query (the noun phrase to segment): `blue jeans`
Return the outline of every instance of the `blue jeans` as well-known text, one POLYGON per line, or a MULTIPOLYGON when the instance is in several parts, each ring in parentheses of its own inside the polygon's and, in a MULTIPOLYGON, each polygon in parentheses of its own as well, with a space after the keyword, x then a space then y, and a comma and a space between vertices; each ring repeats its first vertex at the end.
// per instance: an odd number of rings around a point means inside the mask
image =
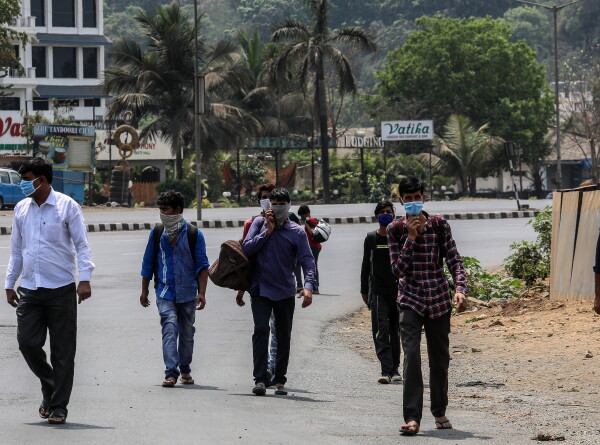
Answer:
POLYGON ((180 374, 189 374, 191 370, 190 366, 193 354, 194 339, 195 327, 194 327, 196 308, 196 301, 192 300, 184 303, 177 303, 163 298, 157 297, 157 305, 160 316, 162 329, 162 336, 163 358, 166 367, 165 372, 165 378, 173 377, 177 378, 180 374))

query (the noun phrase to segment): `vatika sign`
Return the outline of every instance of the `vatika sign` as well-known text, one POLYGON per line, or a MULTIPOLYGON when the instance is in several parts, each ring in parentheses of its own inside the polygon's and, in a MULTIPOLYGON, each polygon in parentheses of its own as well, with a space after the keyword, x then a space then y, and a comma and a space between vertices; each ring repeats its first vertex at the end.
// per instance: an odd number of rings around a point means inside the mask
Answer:
POLYGON ((433 125, 433 121, 429 120, 430 121, 385 121, 381 123, 381 136, 383 141, 423 140, 432 140, 434 136, 433 125))

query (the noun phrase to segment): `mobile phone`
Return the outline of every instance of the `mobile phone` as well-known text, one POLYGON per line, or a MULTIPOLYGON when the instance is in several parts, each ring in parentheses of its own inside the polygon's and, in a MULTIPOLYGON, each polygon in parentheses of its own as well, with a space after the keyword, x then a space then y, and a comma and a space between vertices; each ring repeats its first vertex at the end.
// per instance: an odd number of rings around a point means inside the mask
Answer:
POLYGON ((271 208, 271 204, 269 199, 263 199, 259 201, 263 212, 265 212, 271 208))

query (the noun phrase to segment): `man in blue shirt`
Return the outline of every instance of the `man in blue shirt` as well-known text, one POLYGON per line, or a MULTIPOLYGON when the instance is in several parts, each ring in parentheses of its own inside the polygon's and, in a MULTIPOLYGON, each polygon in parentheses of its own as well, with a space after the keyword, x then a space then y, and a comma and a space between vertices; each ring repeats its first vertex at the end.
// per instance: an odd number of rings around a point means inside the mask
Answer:
POLYGON ((244 252, 251 258, 253 269, 250 294, 252 311, 254 320, 254 331, 252 339, 255 387, 252 392, 256 395, 265 395, 268 380, 267 367, 268 358, 269 320, 273 312, 275 319, 275 327, 277 346, 275 373, 273 381, 276 387, 275 395, 288 395, 285 387, 290 348, 290 343, 295 300, 296 287, 294 272, 296 261, 302 266, 305 279, 304 288, 298 297, 303 299, 302 308, 308 307, 312 302, 312 290, 315 283, 315 264, 303 227, 289 221, 290 195, 285 188, 277 188, 270 193, 271 208, 265 212, 264 217, 256 217, 243 243, 244 252))
POLYGON ((157 201, 162 225, 158 225, 151 230, 142 263, 142 290, 139 303, 144 307, 149 307, 149 283, 154 274, 157 303, 161 321, 162 331, 163 358, 166 367, 163 387, 174 387, 181 372, 181 383, 186 384, 193 384, 190 365, 193 357, 195 311, 204 309, 206 303, 205 296, 209 266, 204 237, 201 231, 187 223, 183 218, 184 198, 182 194, 171 190, 160 195, 157 201))

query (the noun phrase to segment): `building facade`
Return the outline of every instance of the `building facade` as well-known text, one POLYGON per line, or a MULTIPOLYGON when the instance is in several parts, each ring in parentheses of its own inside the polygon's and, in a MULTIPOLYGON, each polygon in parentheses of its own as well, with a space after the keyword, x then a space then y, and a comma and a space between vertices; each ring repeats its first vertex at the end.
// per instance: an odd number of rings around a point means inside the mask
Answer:
POLYGON ((103 0, 22 0, 21 16, 14 20, 10 27, 28 35, 28 43, 15 42, 15 52, 23 68, 0 68, 0 85, 8 88, 9 97, 0 98, 0 119, 3 130, 9 129, 4 135, 0 129, 0 154, 23 150, 24 139, 10 135, 18 133, 15 126, 23 122, 23 115, 40 112, 52 120, 56 112, 75 121, 91 121, 102 118, 105 112, 106 100, 102 91, 102 75, 105 65, 105 51, 110 42, 104 35, 103 22, 103 0))

